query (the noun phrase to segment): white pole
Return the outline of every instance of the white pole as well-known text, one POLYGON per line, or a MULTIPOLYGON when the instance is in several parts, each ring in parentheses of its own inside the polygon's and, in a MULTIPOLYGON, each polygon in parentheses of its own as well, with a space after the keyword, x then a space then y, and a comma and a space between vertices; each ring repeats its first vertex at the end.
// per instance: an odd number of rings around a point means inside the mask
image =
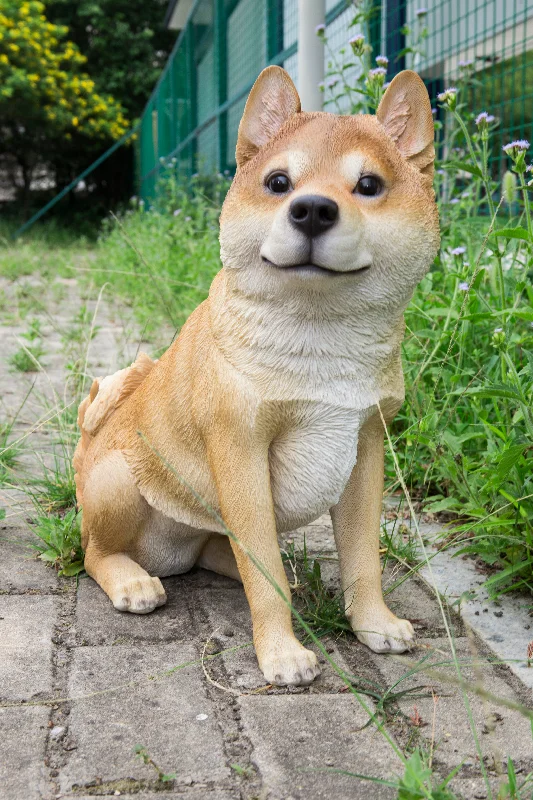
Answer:
POLYGON ((320 90, 319 85, 324 79, 324 46, 323 39, 317 36, 316 30, 317 26, 325 24, 325 0, 298 0, 298 87, 303 111, 322 111, 323 94, 320 90))

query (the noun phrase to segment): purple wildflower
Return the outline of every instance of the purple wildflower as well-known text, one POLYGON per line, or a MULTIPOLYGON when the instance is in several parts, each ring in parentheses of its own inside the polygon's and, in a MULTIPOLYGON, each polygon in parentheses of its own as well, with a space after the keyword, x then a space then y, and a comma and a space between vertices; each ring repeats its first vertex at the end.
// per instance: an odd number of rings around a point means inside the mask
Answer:
POLYGON ((182 212, 182 210, 181 208, 179 209, 174 210, 173 215, 175 217, 179 216, 182 212))
POLYGON ((487 125, 491 123, 495 120, 495 116, 491 115, 484 111, 482 112, 476 117, 475 124, 479 127, 486 124, 487 125))
POLYGON ((338 78, 330 78, 327 82, 327 86, 328 88, 332 88, 337 85, 338 81, 338 78))
POLYGON ((457 92, 458 90, 454 87, 449 87, 443 92, 438 94, 437 99, 441 103, 450 110, 453 111, 455 110, 457 103, 457 92))
POLYGON ((460 282, 458 287, 461 291, 465 292, 469 290, 469 286, 468 282, 460 282))
POLYGON ((366 46, 365 42, 365 38, 361 33, 349 39, 349 44, 350 44, 355 55, 362 56, 365 51, 366 46))
POLYGON ((508 154, 515 151, 526 151, 530 148, 530 143, 526 140, 515 140, 503 146, 503 150, 508 154))
POLYGON ((375 78, 384 78, 386 75, 386 70, 382 67, 377 67, 377 68, 369 70, 368 75, 368 77, 372 79, 375 78))
POLYGON ((460 202, 458 198, 452 198, 449 202, 451 203, 449 204, 454 204, 454 205, 459 203, 460 202))
POLYGON ((325 33, 325 26, 324 24, 320 24, 315 27, 315 32, 318 37, 323 36, 325 33))
POLYGON ((389 59, 384 55, 378 55, 375 60, 377 65, 381 67, 385 67, 389 64, 389 59))
POLYGON ((443 92, 438 94, 438 100, 442 102, 445 102, 451 94, 455 95, 457 92, 457 88, 453 87, 449 87, 443 92))
POLYGON ((428 9, 426 8, 418 8, 415 13, 417 17, 423 17, 427 15, 428 11, 428 9))
POLYGON ((451 252, 452 255, 456 256, 463 255, 466 251, 466 247, 462 246, 461 246, 454 248, 451 252))
POLYGON ((433 108, 431 109, 432 115, 436 115, 437 113, 437 108, 433 108))

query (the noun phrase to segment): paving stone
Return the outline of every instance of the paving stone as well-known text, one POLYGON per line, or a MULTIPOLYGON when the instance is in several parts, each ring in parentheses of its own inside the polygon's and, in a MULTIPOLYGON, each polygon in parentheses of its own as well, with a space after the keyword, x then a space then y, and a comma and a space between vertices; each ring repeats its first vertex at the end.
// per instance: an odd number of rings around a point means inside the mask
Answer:
MULTIPOLYGON (((250 611, 242 586, 234 581, 233 586, 223 587, 216 587, 204 592, 203 605, 212 627, 213 637, 225 649, 230 651, 221 656, 228 678, 228 687, 244 691, 253 690, 265 686, 266 681, 259 667, 252 643, 252 628, 250 611)), ((320 663, 322 674, 312 683, 312 691, 335 693, 346 685, 315 646, 309 642, 308 647, 316 652, 320 663)), ((343 659, 333 641, 325 639, 323 643, 341 669, 349 671, 349 667, 343 659)), ((211 672, 209 663, 205 667, 211 672)))
POLYGON ((0 531, 0 592, 18 590, 16 591, 34 590, 47 591, 57 588, 58 584, 57 574, 54 569, 37 558, 34 550, 29 547, 30 542, 35 544, 38 540, 31 532, 23 528, 2 525, 0 531))
POLYGON ((389 779, 401 770, 401 765, 383 736, 371 727, 361 730, 368 718, 355 699, 345 695, 278 695, 269 697, 250 696, 239 698, 243 728, 253 745, 252 760, 261 773, 263 784, 270 793, 267 797, 277 800, 331 800, 352 800, 358 797, 379 800, 396 797, 394 790, 374 783, 364 782, 352 777, 321 771, 330 767, 370 776, 389 779))
MULTIPOLYGON (((503 595, 496 601, 491 601, 486 591, 481 588, 481 584, 486 580, 486 575, 479 571, 474 560, 466 557, 453 557, 453 551, 445 550, 431 550, 431 573, 426 565, 420 572, 430 582, 434 582, 440 592, 452 603, 461 599, 460 607, 462 617, 502 661, 506 661, 511 669, 529 688, 533 690, 533 671, 529 666, 527 658, 528 648, 533 638, 533 621, 531 613, 531 599, 529 595, 503 595), (464 597, 465 590, 469 590, 469 595, 464 597)), ((430 540, 442 535, 442 530, 437 526, 424 526, 429 529, 426 536, 430 540)))
POLYGON ((297 550, 303 550, 304 542, 308 551, 316 553, 336 551, 335 541, 334 540, 331 519, 329 513, 323 515, 313 522, 294 531, 284 533, 279 536, 280 546, 285 547, 290 543, 294 544, 297 550))
POLYGON ((0 750, 0 795, 7 800, 40 800, 44 797, 47 784, 47 770, 44 764, 49 709, 41 707, 22 707, 18 708, 0 708, 0 737, 2 744, 0 750))
POLYGON ((57 615, 57 597, 30 595, 0 595, 0 651, 2 655, 0 662, 0 695, 10 700, 30 699, 39 692, 48 694, 51 690, 52 676, 51 665, 52 643, 51 638, 57 615))
MULTIPOLYGON (((154 792, 143 790, 134 794, 127 794, 120 792, 120 795, 115 795, 106 793, 106 797, 120 796, 121 800, 241 800, 241 794, 239 790, 226 790, 214 788, 209 788, 205 786, 197 788, 193 786, 189 787, 185 786, 176 791, 169 791, 167 790, 154 792)), ((77 800, 95 800, 95 795, 81 795, 77 792, 73 797, 77 800)))
MULTIPOLYGON (((444 632, 444 626, 439 607, 434 596, 414 579, 410 578, 395 586, 402 578, 405 573, 404 569, 389 562, 383 571, 382 584, 386 603, 389 607, 398 617, 408 619, 412 621, 418 636, 442 636, 444 632)), ((460 635, 462 631, 460 620, 455 614, 451 620, 456 635, 460 635)))
MULTIPOLYGON (((385 567, 382 578, 382 584, 387 604, 400 617, 414 620, 415 630, 423 635, 443 635, 443 624, 439 609, 429 592, 414 580, 410 579, 400 582, 405 572, 404 568, 393 562, 389 561, 385 567)), ((325 555, 325 559, 319 559, 322 577, 330 589, 340 593, 340 576, 331 520, 329 514, 321 517, 315 522, 296 531, 280 536, 281 547, 286 546, 288 541, 292 541, 300 551, 303 547, 304 535, 307 549, 312 558, 321 553, 325 555)))
POLYGON ((192 666, 152 681, 148 678, 177 666, 198 659, 198 654, 193 644, 181 645, 82 647, 75 651, 68 694, 73 697, 88 696, 75 702, 69 717, 69 728, 66 739, 69 750, 73 748, 66 767, 61 771, 60 784, 62 791, 70 791, 74 785, 82 787, 100 779, 106 782, 129 778, 154 780, 153 768, 143 765, 133 752, 136 745, 144 746, 156 763, 167 772, 177 772, 177 781, 223 781, 230 774, 224 758, 221 734, 218 727, 213 706, 206 697, 203 675, 199 666, 192 666), (140 683, 110 693, 90 695, 133 681, 140 683), (208 714, 206 719, 196 719, 199 714, 208 714))
MULTIPOLYGON (((184 786, 176 791, 169 791, 167 790, 154 792, 143 790, 134 794, 125 794, 121 791, 119 795, 110 794, 107 792, 103 796, 108 798, 115 797, 119 797, 123 800, 241 800, 241 792, 237 789, 233 791, 222 789, 211 789, 205 785, 198 788, 191 786, 184 786)), ((95 794, 79 794, 76 791, 76 795, 70 795, 78 800, 94 800, 95 794)))
POLYGON ((76 614, 76 631, 81 641, 89 645, 126 643, 135 640, 150 642, 170 642, 183 639, 190 636, 192 622, 188 607, 187 584, 178 576, 162 580, 167 596, 167 603, 150 614, 140 615, 116 610, 103 590, 89 577, 80 580, 78 591, 78 600, 76 614))
MULTIPOLYGON (((476 752, 461 691, 456 686, 438 680, 428 675, 422 670, 412 677, 401 681, 396 687, 396 692, 415 686, 427 687, 423 690, 430 695, 432 687, 438 698, 435 715, 435 757, 450 769, 459 764, 462 759, 476 762, 476 752)), ((526 759, 530 764, 529 769, 533 768, 533 753, 530 721, 518 713, 469 693, 469 700, 483 754, 491 757, 495 743, 503 758, 526 759), (489 728, 494 728, 494 733, 489 733, 489 728)), ((521 700, 483 655, 473 656, 468 639, 461 638, 454 641, 463 679, 473 684, 480 681, 483 688, 495 696, 516 702, 521 700)), ((456 678, 448 639, 422 639, 420 644, 428 649, 415 651, 408 656, 411 661, 418 662, 435 648, 435 650, 421 666, 436 664, 435 669, 456 678)), ((431 740, 434 703, 432 696, 422 698, 401 700, 399 706, 408 717, 414 715, 414 705, 425 726, 418 729, 423 738, 431 740)), ((395 684, 407 672, 408 666, 395 657, 371 654, 377 669, 382 674, 387 685, 395 684)))

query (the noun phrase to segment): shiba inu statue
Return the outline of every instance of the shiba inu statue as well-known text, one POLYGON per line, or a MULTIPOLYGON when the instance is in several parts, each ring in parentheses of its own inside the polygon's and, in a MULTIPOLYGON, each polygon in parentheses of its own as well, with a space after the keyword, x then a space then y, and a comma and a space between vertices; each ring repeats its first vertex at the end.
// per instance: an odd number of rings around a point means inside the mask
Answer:
POLYGON ((347 616, 357 637, 376 652, 402 652, 413 642, 413 627, 390 613, 382 598, 379 539, 384 464, 384 421, 393 419, 405 396, 400 351, 404 330, 403 314, 416 285, 429 268, 439 247, 439 225, 433 189, 434 129, 428 93, 417 74, 405 70, 392 80, 374 117, 301 112, 298 94, 285 70, 271 66, 261 73, 248 99, 238 133, 236 175, 223 206, 220 223, 222 269, 214 279, 208 298, 195 310, 168 351, 155 364, 144 354, 129 368, 94 383, 79 412, 81 436, 74 459, 79 503, 83 508, 83 543, 86 569, 119 610, 146 614, 166 602, 160 577, 182 573, 197 565, 242 581, 250 607, 256 656, 267 681, 281 685, 309 684, 319 672, 316 656, 293 636, 290 609, 238 543, 249 549, 286 594, 290 595, 276 534, 294 529, 331 510, 347 616), (205 504, 216 510, 238 541, 231 541, 205 504))

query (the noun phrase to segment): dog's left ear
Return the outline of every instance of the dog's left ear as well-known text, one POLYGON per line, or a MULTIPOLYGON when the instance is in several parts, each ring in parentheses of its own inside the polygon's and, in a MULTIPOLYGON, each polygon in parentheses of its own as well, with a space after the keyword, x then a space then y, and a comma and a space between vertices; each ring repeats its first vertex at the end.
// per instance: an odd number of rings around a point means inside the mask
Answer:
POLYGON ((247 101, 239 127, 236 151, 236 160, 239 167, 255 155, 262 146, 275 136, 285 122, 293 115, 301 111, 300 99, 296 89, 288 73, 283 69, 277 66, 270 66, 262 71, 253 86, 247 101))
POLYGON ((435 157, 434 142, 434 125, 429 96, 426 87, 417 73, 409 70, 405 70, 396 75, 387 89, 377 109, 376 116, 405 158, 423 173, 432 177, 435 157))

